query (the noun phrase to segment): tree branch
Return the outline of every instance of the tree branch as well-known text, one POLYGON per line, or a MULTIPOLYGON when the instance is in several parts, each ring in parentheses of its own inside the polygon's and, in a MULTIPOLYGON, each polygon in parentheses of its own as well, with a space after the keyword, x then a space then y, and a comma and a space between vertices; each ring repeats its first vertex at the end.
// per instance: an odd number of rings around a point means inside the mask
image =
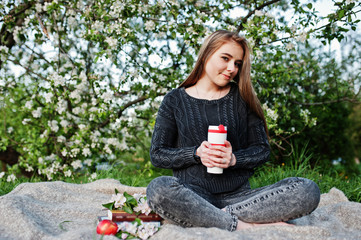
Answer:
POLYGON ((334 100, 332 100, 321 102, 308 103, 295 101, 291 101, 292 103, 299 104, 305 106, 313 106, 329 104, 343 102, 357 103, 361 103, 361 101, 354 98, 343 97, 345 98, 341 98, 334 100))
POLYGON ((242 30, 244 29, 243 24, 247 22, 250 17, 254 14, 256 10, 260 10, 266 7, 267 6, 268 6, 281 1, 282 0, 272 0, 268 2, 266 2, 263 4, 257 7, 253 10, 248 13, 244 18, 242 18, 241 22, 237 29, 237 33, 238 33, 242 30))
MULTIPOLYGON (((124 111, 124 110, 133 105, 141 102, 144 101, 150 97, 144 96, 142 96, 132 101, 130 101, 121 107, 121 111, 120 109, 117 113, 117 116, 118 118, 121 117, 124 111)), ((110 123, 110 119, 108 118, 98 126, 98 129, 102 128, 109 124, 110 123)))

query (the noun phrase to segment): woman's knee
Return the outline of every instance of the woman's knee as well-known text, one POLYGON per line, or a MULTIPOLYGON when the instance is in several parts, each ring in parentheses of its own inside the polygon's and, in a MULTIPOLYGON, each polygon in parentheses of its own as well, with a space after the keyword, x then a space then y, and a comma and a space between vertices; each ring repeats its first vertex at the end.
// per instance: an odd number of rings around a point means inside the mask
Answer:
POLYGON ((307 200, 309 201, 309 205, 310 211, 312 211, 316 209, 320 201, 320 194, 321 196, 320 190, 317 184, 313 181, 309 179, 303 179, 304 181, 304 189, 305 193, 307 196, 307 200))
POLYGON ((291 185, 295 187, 300 197, 305 204, 305 206, 309 212, 311 212, 316 209, 320 201, 320 190, 317 184, 313 181, 309 179, 298 177, 291 177, 293 178, 284 179, 290 181, 291 185))
POLYGON ((169 176, 162 176, 154 179, 148 184, 146 191, 146 193, 148 201, 153 202, 158 202, 160 197, 164 196, 171 187, 173 185, 177 183, 177 179, 173 177, 169 176))

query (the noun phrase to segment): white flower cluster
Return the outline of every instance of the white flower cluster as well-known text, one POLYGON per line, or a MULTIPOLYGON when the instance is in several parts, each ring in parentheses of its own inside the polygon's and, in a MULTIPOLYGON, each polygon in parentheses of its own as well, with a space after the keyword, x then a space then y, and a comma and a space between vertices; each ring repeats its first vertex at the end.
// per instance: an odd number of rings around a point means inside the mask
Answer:
POLYGON ((109 44, 110 48, 115 48, 117 46, 118 42, 118 40, 111 37, 107 37, 105 41, 106 42, 109 44))
POLYGON ((118 0, 116 2, 112 3, 112 6, 110 8, 111 10, 109 14, 111 15, 109 16, 115 17, 119 17, 119 16, 124 8, 125 7, 125 3, 122 2, 118 0))
POLYGON ((276 111, 271 109, 265 104, 263 104, 263 109, 266 110, 266 116, 267 116, 273 120, 273 121, 277 121, 278 117, 278 115, 276 111))
MULTIPOLYGON (((122 232, 121 237, 123 239, 133 238, 134 237, 142 239, 147 239, 153 235, 158 231, 159 227, 159 223, 147 223, 145 224, 141 221, 135 221, 133 222, 123 222, 120 224, 118 224, 118 231, 122 232)), ((137 213, 142 213, 148 215, 151 211, 151 210, 147 203, 146 199, 146 195, 137 193, 136 193, 131 196, 135 199, 137 203, 132 210, 137 213)), ((124 193, 117 193, 112 195, 110 202, 114 202, 114 209, 121 209, 127 203, 127 199, 124 193)))
MULTIPOLYGON (((51 164, 44 169, 38 169, 38 174, 41 175, 46 175, 46 176, 48 180, 52 180, 54 176, 55 175, 61 172, 68 167, 67 166, 65 163, 63 166, 58 162, 52 162, 51 164)), ((55 157, 55 155, 50 155, 45 158, 45 160, 49 160, 54 161, 55 157)), ((39 163, 44 163, 46 166, 46 162, 44 162, 44 159, 40 158, 38 159, 39 163)), ((66 170, 64 173, 65 177, 66 176, 69 174, 66 170)), ((70 173, 69 177, 71 175, 71 171, 70 173)))
MULTIPOLYGON (((146 215, 148 215, 151 211, 151 210, 146 201, 146 195, 137 193, 136 193, 132 195, 137 202, 137 206, 133 209, 135 212, 142 213, 146 215)), ((123 207, 127 200, 123 193, 118 193, 116 194, 112 194, 112 196, 110 202, 114 202, 114 208, 119 209, 120 209, 123 207)))
POLYGON ((157 223, 147 222, 145 225, 142 221, 139 225, 137 221, 132 223, 130 222, 123 222, 120 224, 118 224, 118 231, 122 231, 123 232, 121 235, 121 239, 128 239, 130 233, 133 237, 134 236, 143 240, 147 239, 154 235, 158 230, 159 227, 157 223))
POLYGON ((5 46, 0 46, 0 60, 2 61, 6 61, 8 52, 10 50, 5 46))
MULTIPOLYGON (((6 181, 9 182, 14 182, 16 180, 16 176, 13 174, 11 174, 7 176, 6 181)), ((5 172, 1 172, 0 175, 0 179, 1 179, 5 176, 5 172)))
POLYGON ((50 75, 50 79, 53 80, 54 84, 55 87, 60 85, 61 86, 65 86, 65 84, 66 80, 63 78, 65 77, 63 77, 56 72, 54 72, 54 73, 50 75))
POLYGON ((317 119, 315 118, 310 118, 311 113, 310 112, 308 109, 301 109, 300 114, 300 115, 303 119, 305 123, 309 126, 315 126, 317 123, 317 119))
POLYGON ((150 20, 148 20, 147 22, 146 20, 145 27, 145 28, 147 31, 151 31, 155 30, 155 25, 154 21, 150 20))

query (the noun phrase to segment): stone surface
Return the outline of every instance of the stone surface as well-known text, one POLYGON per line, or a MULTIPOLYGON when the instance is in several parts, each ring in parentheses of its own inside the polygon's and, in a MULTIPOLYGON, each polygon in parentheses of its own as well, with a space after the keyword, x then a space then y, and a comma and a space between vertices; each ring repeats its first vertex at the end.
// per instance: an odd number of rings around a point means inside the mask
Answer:
MULTIPOLYGON (((91 183, 83 184, 75 184, 60 182, 23 183, 8 194, 0 197, 0 240, 7 239, 52 239, 56 240, 63 239, 101 239, 95 232, 96 228, 97 216, 106 215, 101 204, 108 202, 116 187, 121 192, 126 191, 131 194, 136 193, 145 193, 145 188, 139 188, 122 185, 119 181, 112 179, 102 179, 91 183)), ((200 239, 210 240, 215 239, 260 239, 264 240, 273 239, 281 240, 300 239, 326 239, 330 240, 343 239, 351 240, 356 239, 361 239, 361 203, 350 202, 340 190, 333 188, 327 193, 322 195, 319 207, 310 215, 294 220, 294 226, 288 226, 258 227, 237 232, 230 232, 215 228, 184 228, 170 224, 165 224, 158 233, 154 235, 151 239, 183 239, 187 240, 200 239)), ((105 240, 118 239, 112 236, 105 236, 105 240)))

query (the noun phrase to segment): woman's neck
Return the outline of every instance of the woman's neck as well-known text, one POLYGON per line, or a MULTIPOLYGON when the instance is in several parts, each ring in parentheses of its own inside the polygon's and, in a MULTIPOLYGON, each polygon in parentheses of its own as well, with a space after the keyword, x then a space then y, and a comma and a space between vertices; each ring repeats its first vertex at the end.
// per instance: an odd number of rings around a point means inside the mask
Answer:
POLYGON ((213 84, 206 83, 200 80, 196 83, 196 84, 186 89, 186 92, 191 96, 200 99, 212 100, 216 100, 221 98, 228 94, 230 87, 229 83, 225 86, 220 86, 213 84))

